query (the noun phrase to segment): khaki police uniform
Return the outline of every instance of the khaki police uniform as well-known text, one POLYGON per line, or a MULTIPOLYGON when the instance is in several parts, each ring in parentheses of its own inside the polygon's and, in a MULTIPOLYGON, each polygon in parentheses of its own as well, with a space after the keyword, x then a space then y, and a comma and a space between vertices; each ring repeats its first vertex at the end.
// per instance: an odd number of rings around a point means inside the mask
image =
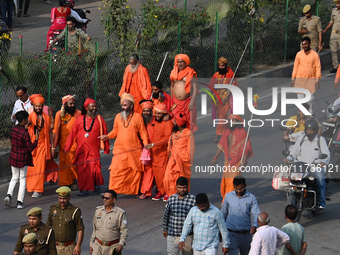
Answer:
POLYGON ((58 255, 72 255, 76 242, 77 232, 85 229, 82 218, 81 214, 81 210, 77 207, 69 203, 63 210, 59 204, 52 205, 49 212, 47 224, 51 226, 55 232, 55 237, 58 255))
POLYGON ((338 8, 335 8, 332 10, 330 22, 331 23, 333 24, 331 34, 330 41, 329 43, 332 55, 332 62, 333 68, 337 69, 339 64, 338 63, 338 57, 337 53, 339 48, 340 48, 340 12, 336 9, 338 8))
MULTIPOLYGON (((299 22, 298 31, 299 32, 300 32, 305 28, 307 28, 308 32, 304 34, 302 34, 302 37, 308 36, 311 40, 311 47, 314 51, 318 52, 319 38, 319 33, 322 32, 322 28, 321 21, 320 17, 319 17, 312 15, 310 19, 309 19, 306 17, 302 17, 299 22)), ((301 43, 300 45, 300 49, 303 50, 302 45, 301 43)))
POLYGON ((128 232, 126 216, 124 210, 116 206, 115 205, 111 211, 107 212, 104 206, 99 206, 96 210, 94 215, 93 222, 93 231, 90 242, 90 245, 93 249, 93 255, 101 255, 122 254, 120 253, 113 253, 118 244, 124 246, 125 244, 128 232))
POLYGON ((38 255, 44 255, 48 254, 53 255, 57 255, 56 247, 55 242, 55 235, 53 229, 49 226, 41 222, 37 230, 36 231, 28 224, 21 226, 16 246, 14 251, 19 253, 22 252, 23 246, 22 240, 25 235, 29 233, 35 233, 37 236, 37 242, 36 251, 38 255))

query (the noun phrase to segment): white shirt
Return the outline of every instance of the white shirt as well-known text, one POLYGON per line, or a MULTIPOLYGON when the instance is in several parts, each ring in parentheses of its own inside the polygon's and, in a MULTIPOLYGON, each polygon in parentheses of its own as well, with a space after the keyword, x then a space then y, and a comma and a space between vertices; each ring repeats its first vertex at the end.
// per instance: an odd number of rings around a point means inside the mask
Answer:
POLYGON ((287 234, 280 230, 272 226, 266 225, 265 225, 258 228, 252 240, 251 247, 249 254, 250 255, 275 255, 277 247, 279 249, 286 243, 290 240, 290 238, 287 234))
POLYGON ((11 120, 17 124, 17 122, 14 118, 13 120, 13 115, 19 111, 23 111, 23 110, 27 111, 32 105, 31 106, 31 102, 28 98, 26 102, 23 102, 19 99, 17 99, 14 105, 13 111, 11 116, 11 120))
POLYGON ((319 149, 318 143, 319 135, 316 135, 312 141, 311 141, 306 137, 308 136, 302 136, 298 138, 296 142, 293 146, 290 154, 291 155, 286 158, 290 160, 296 159, 299 161, 304 162, 308 164, 311 164, 315 159, 319 157, 320 154, 327 154, 327 158, 322 160, 318 160, 314 163, 318 163, 323 162, 327 165, 329 163, 330 159, 330 152, 327 146, 327 143, 324 137, 320 136, 320 147, 319 149), (302 146, 300 146, 302 139, 304 140, 302 144, 302 146))

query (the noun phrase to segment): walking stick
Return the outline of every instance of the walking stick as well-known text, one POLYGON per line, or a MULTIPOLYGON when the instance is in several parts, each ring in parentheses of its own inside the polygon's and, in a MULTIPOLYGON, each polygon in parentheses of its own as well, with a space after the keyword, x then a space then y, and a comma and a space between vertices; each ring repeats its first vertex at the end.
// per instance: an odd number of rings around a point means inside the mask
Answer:
POLYGON ((238 63, 233 75, 232 80, 231 78, 230 84, 232 84, 235 78, 236 72, 237 72, 243 58, 249 44, 251 38, 249 36, 247 43, 241 56, 238 63))
POLYGON ((169 51, 167 52, 166 53, 162 63, 160 70, 157 77, 156 81, 158 81, 162 71, 165 61, 167 57, 167 56, 170 52, 169 51))
MULTIPOLYGON (((241 160, 241 164, 242 164, 244 157, 246 147, 248 139, 249 139, 249 135, 251 126, 249 124, 248 126, 247 134, 246 138, 242 154, 241 160)), ((259 97, 256 93, 253 98, 254 102, 254 107, 257 108, 257 102, 259 98, 259 97)), ((252 120, 253 116, 253 111, 251 114, 250 120, 252 120)))

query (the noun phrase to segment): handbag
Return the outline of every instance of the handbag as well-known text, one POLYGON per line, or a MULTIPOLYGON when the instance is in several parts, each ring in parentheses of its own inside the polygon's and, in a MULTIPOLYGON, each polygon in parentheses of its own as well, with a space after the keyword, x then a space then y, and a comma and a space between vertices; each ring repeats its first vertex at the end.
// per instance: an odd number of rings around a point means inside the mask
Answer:
POLYGON ((143 148, 142 153, 140 158, 141 162, 141 163, 145 165, 150 163, 151 162, 151 158, 149 152, 146 148, 143 148))
POLYGON ((282 165, 277 169, 275 169, 272 182, 272 187, 276 190, 284 190, 289 186, 290 180, 290 171, 288 167, 286 166, 282 166, 282 165))

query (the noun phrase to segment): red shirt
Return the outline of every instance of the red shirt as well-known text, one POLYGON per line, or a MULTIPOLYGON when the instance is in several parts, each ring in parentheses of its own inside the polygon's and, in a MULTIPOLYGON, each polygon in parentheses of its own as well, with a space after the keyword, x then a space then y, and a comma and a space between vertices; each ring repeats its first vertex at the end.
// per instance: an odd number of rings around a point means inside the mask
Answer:
POLYGON ((27 165, 29 166, 33 166, 32 156, 31 152, 36 148, 38 143, 36 139, 32 144, 30 137, 30 136, 27 130, 24 126, 20 125, 16 125, 11 129, 10 138, 12 146, 9 158, 9 164, 12 166, 16 167, 21 168, 27 165))

